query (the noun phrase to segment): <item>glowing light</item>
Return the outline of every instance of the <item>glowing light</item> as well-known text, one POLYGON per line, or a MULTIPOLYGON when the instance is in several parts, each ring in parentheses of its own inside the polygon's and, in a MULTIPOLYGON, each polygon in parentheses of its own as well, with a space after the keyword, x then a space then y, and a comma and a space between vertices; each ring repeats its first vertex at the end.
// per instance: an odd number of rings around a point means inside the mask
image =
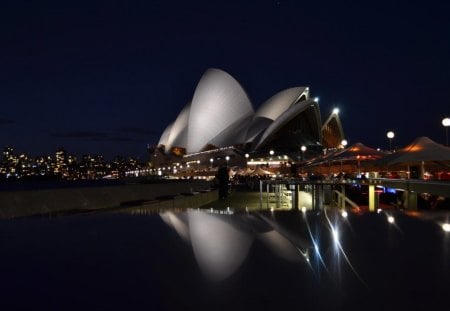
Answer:
POLYGON ((392 139, 395 137, 395 133, 392 131, 388 131, 387 134, 387 138, 392 139))
POLYGON ((346 147, 348 143, 348 141, 344 139, 341 141, 341 145, 344 147, 346 147))
POLYGON ((445 128, 446 127, 450 126, 450 118, 445 118, 442 120, 442 124, 445 128))
POLYGON ((392 216, 388 216, 387 220, 388 220, 389 223, 394 223, 395 221, 394 217, 392 216))
POLYGON ((339 108, 334 108, 332 112, 334 114, 339 114, 339 108))
POLYGON ((377 212, 379 215, 382 211, 383 210, 379 208, 378 210, 377 208, 377 212))
POLYGON ((442 225, 442 229, 446 232, 450 232, 450 225, 449 223, 445 223, 443 224, 442 225))
POLYGON ((307 147, 303 145, 301 147, 301 151, 304 152, 307 150, 307 147))
POLYGON ((246 160, 247 159, 249 158, 249 154, 247 152, 245 155, 246 160))
POLYGON ((331 228, 334 241, 337 242, 339 241, 339 233, 337 229, 332 227, 333 228, 331 228))
POLYGON ((314 97, 314 101, 318 103, 319 101, 319 97, 314 97))
POLYGON ((305 213, 306 213, 306 208, 304 205, 301 209, 302 212, 305 213))
POLYGON ((274 155, 274 151, 272 150, 270 150, 269 153, 271 156, 274 155))
POLYGON ((341 212, 342 217, 347 218, 348 215, 347 210, 346 212, 345 210, 341 212))

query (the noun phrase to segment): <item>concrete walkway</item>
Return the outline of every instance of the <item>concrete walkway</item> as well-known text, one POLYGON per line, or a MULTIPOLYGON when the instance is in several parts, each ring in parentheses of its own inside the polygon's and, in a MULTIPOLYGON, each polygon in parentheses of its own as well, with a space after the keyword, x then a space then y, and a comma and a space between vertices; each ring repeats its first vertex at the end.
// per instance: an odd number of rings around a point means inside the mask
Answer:
POLYGON ((257 211, 272 209, 277 210, 290 210, 291 203, 285 200, 284 198, 281 203, 277 208, 277 201, 275 196, 269 196, 269 204, 267 204, 267 197, 266 193, 263 193, 262 198, 262 207, 260 204, 260 195, 259 191, 254 191, 232 190, 228 197, 224 199, 218 199, 207 204, 201 207, 203 209, 211 209, 209 208, 224 210, 228 208, 237 211, 246 211, 250 212, 257 211))

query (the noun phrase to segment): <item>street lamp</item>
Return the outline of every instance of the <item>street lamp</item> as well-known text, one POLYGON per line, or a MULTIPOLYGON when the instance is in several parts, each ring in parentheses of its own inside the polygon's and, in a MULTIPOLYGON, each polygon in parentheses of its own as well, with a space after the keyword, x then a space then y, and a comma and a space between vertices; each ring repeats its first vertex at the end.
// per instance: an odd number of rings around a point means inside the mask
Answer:
POLYGON ((227 168, 228 166, 228 162, 230 158, 231 157, 227 156, 225 157, 227 164, 227 168))
POLYGON ((304 154, 307 149, 308 148, 304 145, 301 146, 302 156, 302 163, 304 160, 304 154))
POLYGON ((442 120, 442 124, 445 128, 446 132, 446 146, 448 146, 448 129, 450 125, 450 118, 447 117, 442 120))
POLYGON ((394 132, 392 131, 388 131, 387 134, 387 138, 389 139, 390 151, 392 151, 392 140, 395 136, 394 132))
POLYGON ((344 148, 347 146, 348 142, 346 139, 343 139, 341 142, 341 144, 343 147, 344 148))
POLYGON ((213 163, 214 159, 212 158, 210 158, 211 168, 213 168, 213 163))
POLYGON ((249 154, 247 153, 245 155, 246 161, 246 165, 248 168, 248 162, 249 154))

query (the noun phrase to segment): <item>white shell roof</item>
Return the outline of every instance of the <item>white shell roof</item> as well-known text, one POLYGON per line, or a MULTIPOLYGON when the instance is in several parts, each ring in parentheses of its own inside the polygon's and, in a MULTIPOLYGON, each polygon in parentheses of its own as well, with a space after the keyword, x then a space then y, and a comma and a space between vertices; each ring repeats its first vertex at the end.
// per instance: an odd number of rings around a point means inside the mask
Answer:
POLYGON ((173 123, 172 123, 168 125, 162 134, 158 143, 158 146, 163 145, 165 146, 166 145, 169 138, 170 133, 172 128, 173 123))
POLYGON ((275 120, 283 113, 292 105, 296 103, 301 97, 303 95, 305 95, 305 99, 308 99, 308 87, 295 87, 281 91, 270 98, 263 103, 255 113, 255 118, 260 117, 264 117, 273 120, 275 120))
POLYGON ((287 110, 298 102, 302 97, 308 100, 309 94, 309 87, 294 87, 292 88, 286 89, 279 92, 264 102, 256 112, 252 122, 249 127, 246 139, 247 142, 252 142, 255 138, 258 135, 262 132, 275 120, 287 110))
POLYGON ((272 134, 276 132, 281 128, 288 122, 301 113, 302 113, 310 108, 314 108, 315 112, 315 123, 315 129, 317 136, 317 141, 320 141, 321 130, 321 126, 319 108, 317 102, 310 100, 300 101, 297 105, 292 106, 280 116, 269 126, 267 128, 264 133, 260 138, 254 149, 258 149, 272 134))
POLYGON ((186 148, 187 144, 187 129, 189 117, 190 107, 190 103, 184 107, 173 124, 168 138, 166 146, 166 150, 170 150, 173 147, 179 147, 186 148))
POLYGON ((187 142, 187 153, 199 152, 213 139, 225 129, 240 119, 253 114, 254 110, 246 93, 238 82, 226 72, 216 69, 208 69, 202 77, 195 91, 192 102, 189 116, 187 142))

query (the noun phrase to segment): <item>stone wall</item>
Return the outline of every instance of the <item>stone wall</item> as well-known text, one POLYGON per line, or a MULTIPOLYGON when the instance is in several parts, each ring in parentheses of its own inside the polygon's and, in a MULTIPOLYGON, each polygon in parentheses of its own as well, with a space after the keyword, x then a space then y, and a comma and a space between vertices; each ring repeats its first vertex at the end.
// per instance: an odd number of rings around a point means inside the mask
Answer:
POLYGON ((194 195, 187 195, 192 192, 197 192, 210 188, 210 183, 202 181, 187 181, 179 182, 175 181, 168 183, 136 184, 97 187, 52 189, 48 189, 28 191, 16 191, 0 192, 0 218, 5 219, 19 217, 52 213, 84 211, 118 207, 133 206, 154 203, 158 203, 158 206, 165 205, 169 206, 175 202, 177 207, 182 206, 191 207, 195 208, 208 203, 217 198, 217 195, 205 195, 201 192, 194 195), (181 202, 180 198, 185 198, 181 202))

